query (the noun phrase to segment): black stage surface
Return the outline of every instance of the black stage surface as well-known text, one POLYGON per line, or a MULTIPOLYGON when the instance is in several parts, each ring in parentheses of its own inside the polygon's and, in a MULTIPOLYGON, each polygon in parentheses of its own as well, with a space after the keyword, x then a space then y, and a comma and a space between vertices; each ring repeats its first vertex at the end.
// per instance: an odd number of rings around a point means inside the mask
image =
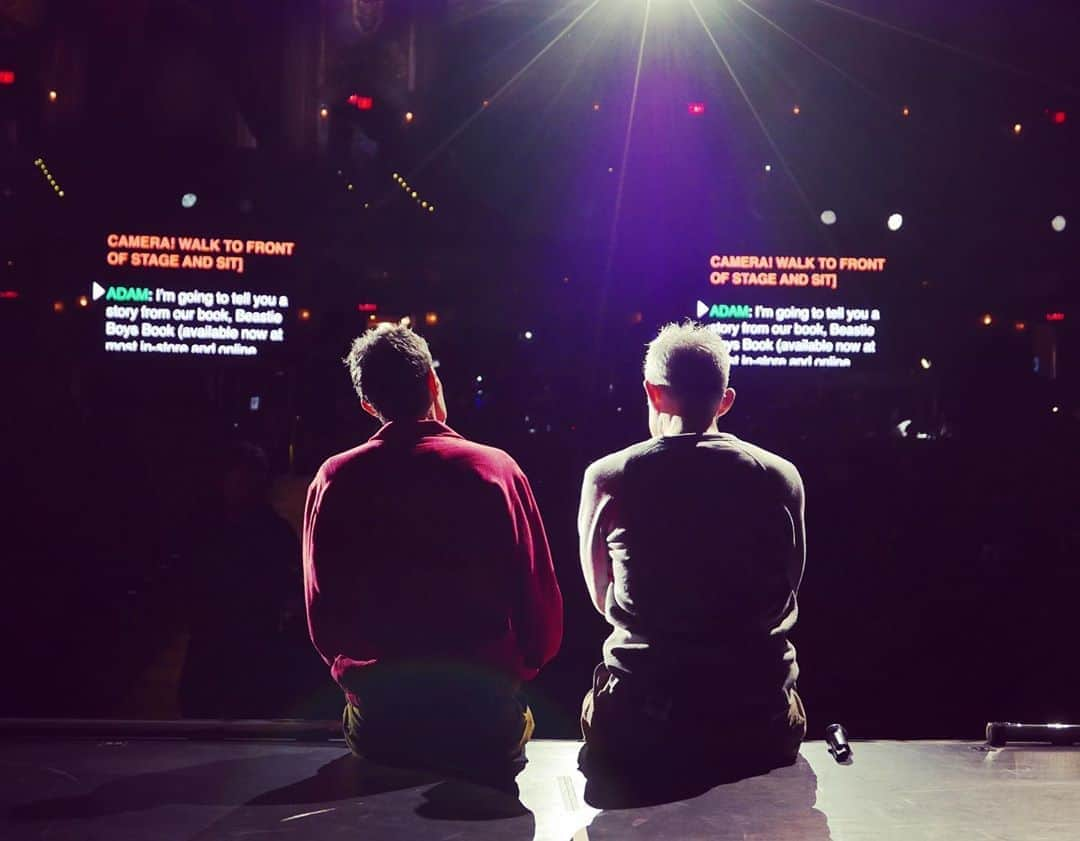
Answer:
POLYGON ((8 731, 0 748, 0 836, 8 841, 31 839, 101 841, 268 838, 279 839, 503 839, 577 841, 588 839, 758 839, 812 841, 957 839, 1046 841, 1077 838, 1080 825, 1080 750, 1054 747, 988 748, 984 744, 940 741, 855 743, 854 764, 838 766, 820 741, 805 744, 797 765, 716 788, 692 799, 643 808, 600 811, 585 803, 585 781, 576 769, 577 743, 539 740, 528 747, 529 765, 519 778, 520 802, 480 787, 425 774, 376 766, 348 755, 340 742, 306 743, 285 740, 160 738, 21 738, 8 731))

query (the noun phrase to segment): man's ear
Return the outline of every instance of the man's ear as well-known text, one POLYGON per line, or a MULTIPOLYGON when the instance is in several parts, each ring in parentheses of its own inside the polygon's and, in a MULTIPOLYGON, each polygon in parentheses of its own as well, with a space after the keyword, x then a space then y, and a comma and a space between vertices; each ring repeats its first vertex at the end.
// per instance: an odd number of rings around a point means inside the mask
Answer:
POLYGON ((643 384, 647 395, 648 401, 657 412, 663 414, 671 414, 672 410, 670 393, 667 387, 651 383, 646 380, 643 384))
POLYGON ((361 400, 361 406, 366 413, 377 419, 381 421, 381 418, 374 406, 365 400, 361 400))
POLYGON ((735 401, 736 393, 734 389, 728 388, 725 392, 717 409, 716 413, 716 417, 721 417, 727 414, 731 409, 735 401))
POLYGON ((441 381, 433 367, 429 372, 428 379, 428 386, 432 401, 432 409, 435 420, 444 424, 447 419, 447 410, 443 388, 441 381))

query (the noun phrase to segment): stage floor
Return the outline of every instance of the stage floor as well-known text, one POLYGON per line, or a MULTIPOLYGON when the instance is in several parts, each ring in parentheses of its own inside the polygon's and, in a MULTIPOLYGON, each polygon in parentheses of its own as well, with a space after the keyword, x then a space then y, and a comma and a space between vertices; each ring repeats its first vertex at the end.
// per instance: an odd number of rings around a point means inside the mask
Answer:
POLYGON ((839 767, 819 741, 805 744, 797 765, 713 789, 692 799, 645 808, 599 811, 584 802, 585 781, 576 770, 577 743, 538 741, 528 746, 529 765, 519 778, 520 802, 471 785, 372 765, 346 755, 342 745, 286 742, 146 740, 5 742, 0 748, 0 838, 93 841, 247 839, 491 839, 557 841, 596 839, 760 839, 764 841, 870 841, 903 840, 1053 841, 1080 838, 1080 749, 1037 747, 989 749, 980 744, 952 742, 856 742, 854 764, 839 767))

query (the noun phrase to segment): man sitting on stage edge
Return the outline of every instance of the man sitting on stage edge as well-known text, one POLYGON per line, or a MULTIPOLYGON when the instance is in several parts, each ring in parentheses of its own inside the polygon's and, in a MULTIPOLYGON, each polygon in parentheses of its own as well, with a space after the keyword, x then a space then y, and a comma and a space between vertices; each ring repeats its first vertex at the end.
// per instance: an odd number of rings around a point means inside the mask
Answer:
POLYGON ((521 681, 531 679, 557 652, 562 638, 562 602, 541 517, 527 479, 513 459, 499 450, 468 441, 445 425, 446 404, 427 341, 407 328, 384 325, 356 339, 345 361, 364 410, 384 423, 367 443, 331 458, 319 469, 307 496, 303 541, 307 614, 312 641, 346 695, 344 730, 349 748, 373 761, 434 769, 503 787, 523 765, 523 748, 534 730, 533 714, 519 693, 521 681))
POLYGON ((728 387, 730 361, 725 341, 702 326, 689 322, 666 325, 648 347, 643 373, 652 438, 600 459, 586 470, 579 514, 580 554, 586 583, 594 605, 613 627, 582 710, 582 767, 590 777, 612 775, 668 781, 684 772, 736 778, 793 763, 806 730, 805 712, 794 686, 799 672, 788 634, 798 618, 796 598, 805 562, 804 494, 800 474, 790 462, 718 429, 717 421, 731 409, 736 393, 728 387))

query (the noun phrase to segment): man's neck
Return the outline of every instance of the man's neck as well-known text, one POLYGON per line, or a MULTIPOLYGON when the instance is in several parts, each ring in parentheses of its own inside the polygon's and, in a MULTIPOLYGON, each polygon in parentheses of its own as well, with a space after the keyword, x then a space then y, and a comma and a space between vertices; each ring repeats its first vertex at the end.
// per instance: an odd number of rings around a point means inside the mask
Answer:
POLYGON ((716 417, 706 424, 701 422, 694 423, 681 416, 675 415, 661 415, 659 424, 661 436, 670 436, 686 434, 715 434, 719 431, 716 417))

